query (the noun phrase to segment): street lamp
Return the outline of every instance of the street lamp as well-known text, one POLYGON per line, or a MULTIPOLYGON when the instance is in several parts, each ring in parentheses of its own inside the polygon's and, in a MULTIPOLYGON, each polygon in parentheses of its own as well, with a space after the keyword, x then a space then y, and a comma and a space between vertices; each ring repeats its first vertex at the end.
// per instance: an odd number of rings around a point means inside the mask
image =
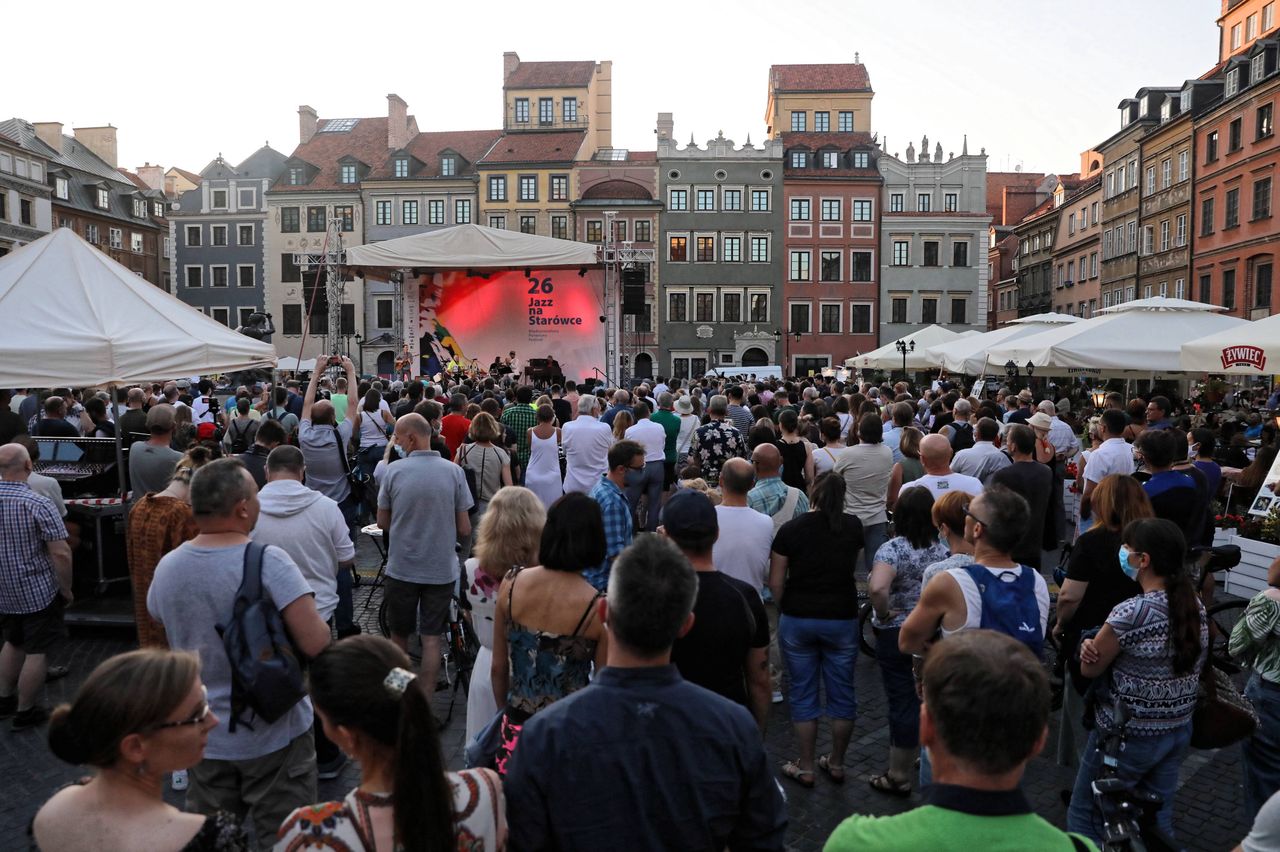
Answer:
MULTIPOLYGON (((783 332, 779 329, 775 329, 773 333, 775 341, 775 357, 778 344, 779 345, 784 345, 782 341, 783 339, 783 332)), ((783 366, 785 371, 787 359, 789 360, 784 352, 783 366)))
POLYGON ((1105 403, 1106 396, 1108 392, 1105 387, 1098 387, 1091 390, 1091 397, 1095 410, 1101 410, 1105 403))
POLYGON ((354 336, 358 357, 358 366, 359 374, 363 375, 363 352, 361 344, 363 339, 360 333, 357 332, 354 336))
POLYGON ((1033 383, 1032 379, 1034 372, 1034 366, 1033 362, 1029 360, 1025 366, 1025 370, 1028 377, 1028 389, 1033 389, 1033 383))
POLYGON ((907 358, 908 352, 914 352, 915 346, 914 340, 906 341, 900 339, 895 342, 896 348, 902 356, 902 367, 905 380, 909 381, 909 377, 907 371, 907 358))

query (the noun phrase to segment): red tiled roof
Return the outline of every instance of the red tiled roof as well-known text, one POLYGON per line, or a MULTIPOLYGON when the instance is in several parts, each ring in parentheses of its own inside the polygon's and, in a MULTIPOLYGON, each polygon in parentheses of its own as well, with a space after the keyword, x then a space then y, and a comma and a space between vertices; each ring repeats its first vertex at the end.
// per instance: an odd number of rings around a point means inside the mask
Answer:
POLYGON ((843 150, 849 150, 855 147, 871 147, 876 145, 870 134, 862 132, 854 133, 790 132, 782 132, 781 137, 784 147, 789 149, 794 146, 806 145, 813 150, 833 146, 843 150))
MULTIPOLYGON (((458 174, 474 174, 474 166, 502 134, 502 130, 473 130, 463 131, 420 132, 403 149, 425 165, 412 178, 439 177, 440 155, 447 150, 457 153, 465 162, 458 165, 458 174)), ((368 179, 389 179, 394 177, 392 159, 390 155, 376 164, 368 179)))
POLYGON ((547 62, 520 62, 503 84, 505 88, 579 87, 589 85, 597 64, 593 61, 549 61, 547 62))
POLYGON ((316 167, 319 171, 310 183, 299 185, 287 184, 287 168, 272 187, 272 191, 283 191, 301 192, 337 189, 355 191, 356 185, 339 183, 339 160, 347 156, 376 167, 386 161, 389 151, 387 145, 387 117, 359 118, 352 130, 337 132, 323 132, 323 128, 332 120, 320 120, 318 129, 311 139, 295 148, 290 158, 304 161, 316 167))
POLYGON ((635 163, 657 163, 657 156, 656 151, 629 151, 626 162, 635 163))
POLYGON ((1054 209, 1054 201, 1052 197, 1043 202, 1031 211, 1021 220, 1016 224, 1020 225, 1028 223, 1038 218, 1054 209))
POLYGON ((138 188, 142 190, 149 190, 152 188, 144 182, 138 175, 122 167, 118 167, 116 170, 124 176, 138 188))
POLYGON ((187 180, 197 185, 201 183, 202 179, 200 175, 175 166, 171 169, 176 172, 187 180))
POLYGON ((522 132, 503 135, 480 162, 485 165, 508 163, 571 162, 576 158, 587 131, 552 131, 548 132, 522 132))
POLYGON ((771 82, 775 91, 833 91, 837 92, 858 91, 871 91, 869 76, 863 64, 819 64, 777 65, 771 66, 770 73, 771 82))

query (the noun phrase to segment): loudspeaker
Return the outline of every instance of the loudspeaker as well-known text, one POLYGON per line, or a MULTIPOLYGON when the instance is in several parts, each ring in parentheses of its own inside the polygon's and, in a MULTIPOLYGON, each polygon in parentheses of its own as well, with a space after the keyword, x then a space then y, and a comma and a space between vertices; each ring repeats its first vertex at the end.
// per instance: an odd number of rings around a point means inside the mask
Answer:
POLYGON ((645 305, 645 274, 643 269, 639 268, 623 269, 621 273, 622 293, 622 313, 626 315, 639 316, 644 313, 645 305))

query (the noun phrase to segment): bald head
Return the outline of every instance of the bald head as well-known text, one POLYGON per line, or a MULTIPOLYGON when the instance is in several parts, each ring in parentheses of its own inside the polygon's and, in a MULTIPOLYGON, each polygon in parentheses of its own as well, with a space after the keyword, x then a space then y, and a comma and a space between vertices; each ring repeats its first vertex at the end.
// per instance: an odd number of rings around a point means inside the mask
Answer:
POLYGON ((949 441, 945 436, 938 434, 931 434, 922 438, 920 446, 920 459, 926 473, 937 475, 945 474, 950 472, 950 462, 952 455, 952 449, 949 441))
POLYGON ((397 442, 407 452, 430 449, 431 427, 428 421, 420 414, 411 412, 399 418, 396 422, 394 429, 394 434, 397 442))
POLYGON ((719 482, 721 490, 725 495, 745 497, 752 487, 754 483, 755 472, 750 462, 741 458, 734 458, 725 462, 722 468, 719 482))
POLYGON ((26 448, 17 444, 6 444, 0 447, 0 478, 9 481, 25 481, 31 471, 31 463, 29 454, 26 448))
POLYGON ((311 419, 313 424, 319 426, 326 426, 335 425, 335 410, 331 402, 324 400, 319 400, 314 403, 311 411, 311 419))
POLYGON ((132 409, 139 409, 143 407, 146 401, 146 396, 143 390, 135 387, 129 390, 127 396, 127 406, 132 409))
POLYGON ((757 446, 752 453, 752 461, 755 467, 757 477, 761 479, 776 477, 780 473, 782 461, 781 455, 777 447, 771 443, 764 443, 757 446))

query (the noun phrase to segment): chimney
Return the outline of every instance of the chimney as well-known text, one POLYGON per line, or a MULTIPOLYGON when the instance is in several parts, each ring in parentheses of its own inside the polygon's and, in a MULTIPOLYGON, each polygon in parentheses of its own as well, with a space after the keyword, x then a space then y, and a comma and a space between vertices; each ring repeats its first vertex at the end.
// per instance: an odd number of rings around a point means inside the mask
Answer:
POLYGON ((106 163, 113 169, 118 169, 116 128, 110 125, 103 127, 77 128, 73 130, 76 140, 82 144, 106 163))
POLYGON ((520 59, 517 53, 513 51, 503 53, 503 79, 504 85, 519 65, 520 59))
POLYGON ((172 175, 164 175, 164 191, 165 195, 171 198, 175 197, 177 195, 176 188, 176 176, 172 175))
POLYGON ((62 150, 63 123, 57 122, 34 122, 33 126, 37 137, 47 145, 60 154, 62 150))
POLYGON ((658 112, 655 131, 658 142, 669 141, 672 139, 674 128, 673 113, 667 112, 658 112))
POLYGON ((310 140, 317 131, 318 119, 315 109, 307 105, 302 105, 298 108, 299 120, 299 132, 300 144, 304 144, 310 140))
POLYGON ((141 167, 137 167, 135 171, 141 180, 145 183, 152 189, 159 190, 163 188, 164 182, 164 171, 162 167, 158 165, 153 165, 148 162, 141 167))
POLYGON ((410 136, 406 102, 399 96, 395 94, 387 94, 388 108, 387 143, 388 149, 395 150, 403 148, 408 144, 410 136))

